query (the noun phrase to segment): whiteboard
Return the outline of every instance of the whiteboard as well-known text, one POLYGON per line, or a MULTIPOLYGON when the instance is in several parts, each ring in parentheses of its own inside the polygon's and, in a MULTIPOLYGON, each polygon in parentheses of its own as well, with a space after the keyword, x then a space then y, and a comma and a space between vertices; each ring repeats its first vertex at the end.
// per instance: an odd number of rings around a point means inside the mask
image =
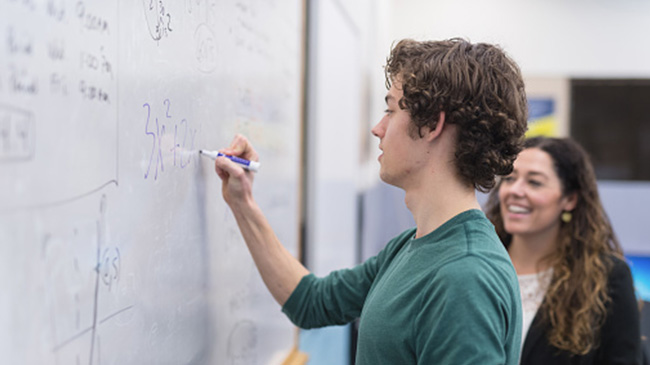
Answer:
POLYGON ((221 198, 221 185, 211 161, 196 155, 199 148, 217 149, 228 145, 236 132, 250 137, 261 157, 262 167, 256 178, 254 194, 282 242, 297 255, 299 225, 300 123, 302 56, 302 3, 298 1, 231 1, 197 0, 175 1, 3 0, 0 13, 0 302, 0 357, 3 363, 22 364, 266 364, 279 362, 294 345, 295 330, 265 288, 246 249, 233 216, 221 198))

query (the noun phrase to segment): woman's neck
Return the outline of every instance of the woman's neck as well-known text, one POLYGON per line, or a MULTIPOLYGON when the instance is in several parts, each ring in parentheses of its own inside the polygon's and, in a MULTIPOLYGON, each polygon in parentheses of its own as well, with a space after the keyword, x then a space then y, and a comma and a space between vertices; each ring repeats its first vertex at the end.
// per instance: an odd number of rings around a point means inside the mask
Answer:
POLYGON ((544 271, 550 267, 550 262, 544 260, 557 248, 557 240, 558 234, 557 229, 543 234, 525 235, 513 235, 512 240, 508 248, 508 252, 518 275, 532 274, 544 271))

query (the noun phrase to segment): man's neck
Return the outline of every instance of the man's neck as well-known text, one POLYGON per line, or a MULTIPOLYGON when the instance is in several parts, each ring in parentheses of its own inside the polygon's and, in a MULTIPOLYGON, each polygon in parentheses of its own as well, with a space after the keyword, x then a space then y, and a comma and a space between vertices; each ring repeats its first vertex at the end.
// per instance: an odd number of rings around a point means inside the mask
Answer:
POLYGON ((446 178, 439 176, 435 180, 423 185, 418 189, 414 189, 406 191, 405 202, 413 217, 417 226, 416 237, 422 237, 432 232, 453 217, 465 211, 473 209, 481 209, 476 197, 475 190, 460 183, 454 178, 446 178))
POLYGON ((455 154, 457 130, 457 126, 452 124, 444 124, 442 132, 433 140, 428 143, 426 153, 428 163, 411 176, 403 187, 406 193, 405 201, 407 206, 414 218, 417 228, 415 237, 422 237, 432 232, 453 217, 465 211, 472 209, 480 209, 473 186, 469 185, 457 175, 455 165, 449 161, 455 160, 455 154))

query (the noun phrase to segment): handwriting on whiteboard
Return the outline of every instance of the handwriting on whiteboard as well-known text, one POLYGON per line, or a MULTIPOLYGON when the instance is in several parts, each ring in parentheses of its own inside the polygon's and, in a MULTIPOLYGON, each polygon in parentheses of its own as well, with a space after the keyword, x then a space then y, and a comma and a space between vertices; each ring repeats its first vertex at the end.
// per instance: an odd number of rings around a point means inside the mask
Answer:
POLYGON ((143 0, 143 4, 146 20, 150 35, 154 41, 160 41, 163 37, 167 37, 173 31, 172 26, 172 16, 167 10, 163 1, 161 0, 143 0))
POLYGON ((80 1, 77 4, 75 11, 76 11, 76 16, 79 18, 82 31, 89 31, 96 32, 102 34, 109 34, 110 30, 108 21, 103 17, 88 11, 85 6, 84 2, 80 1))
POLYGON ((0 70, 0 74, 7 74, 6 91, 18 96, 38 96, 49 90, 50 95, 66 96, 75 88, 68 85, 76 83, 76 89, 83 100, 107 105, 111 103, 112 95, 115 91, 114 59, 116 55, 111 42, 117 39, 117 34, 111 35, 111 22, 97 9, 90 9, 97 6, 93 4, 86 5, 86 1, 79 1, 73 6, 62 0, 48 0, 46 4, 37 4, 44 9, 39 9, 34 1, 18 1, 22 5, 36 16, 41 12, 45 12, 45 19, 54 30, 78 27, 75 33, 93 46, 85 46, 76 39, 57 36, 58 32, 54 31, 49 39, 41 39, 25 22, 17 21, 13 24, 9 23, 3 36, 6 64, 6 70, 0 70), (68 66, 75 67, 69 62, 77 60, 73 57, 79 52, 78 74, 70 74, 68 66))
POLYGON ((197 155, 193 152, 195 149, 195 142, 198 130, 188 119, 176 116, 175 112, 172 108, 172 104, 170 99, 165 99, 161 104, 155 105, 145 102, 142 106, 146 111, 146 120, 144 124, 144 131, 145 135, 149 140, 151 145, 148 164, 143 178, 150 179, 153 174, 153 179, 157 180, 160 174, 165 171, 165 156, 171 157, 171 167, 184 169, 190 165, 197 155))
POLYGON ((34 154, 34 138, 35 130, 33 113, 29 111, 0 104, 0 161, 5 160, 24 160, 31 159, 34 154))

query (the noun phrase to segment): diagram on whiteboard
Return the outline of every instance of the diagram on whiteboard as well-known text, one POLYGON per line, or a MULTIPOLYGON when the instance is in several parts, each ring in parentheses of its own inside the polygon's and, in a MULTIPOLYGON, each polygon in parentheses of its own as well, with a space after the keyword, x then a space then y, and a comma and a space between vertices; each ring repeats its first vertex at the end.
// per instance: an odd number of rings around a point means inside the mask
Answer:
POLYGON ((45 304, 50 314, 51 353, 58 362, 64 364, 101 364, 101 351, 102 327, 112 324, 128 325, 132 317, 133 304, 125 303, 123 298, 134 295, 133 281, 123 277, 120 246, 108 240, 106 216, 107 203, 106 196, 101 197, 98 217, 78 222, 57 232, 46 232, 42 239, 42 256, 45 266, 45 304))

